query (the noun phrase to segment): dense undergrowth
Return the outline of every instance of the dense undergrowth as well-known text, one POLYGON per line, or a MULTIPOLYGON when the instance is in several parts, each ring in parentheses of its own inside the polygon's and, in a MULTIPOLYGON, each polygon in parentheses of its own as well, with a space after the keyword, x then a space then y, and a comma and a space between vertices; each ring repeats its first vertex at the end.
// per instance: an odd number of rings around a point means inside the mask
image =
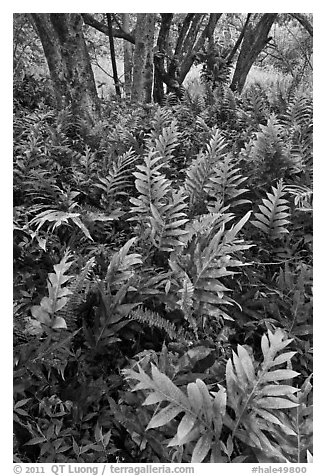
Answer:
POLYGON ((308 462, 312 453, 312 98, 293 84, 268 87, 253 83, 240 98, 221 82, 212 86, 208 81, 203 92, 185 96, 181 103, 168 94, 165 105, 135 106, 115 100, 104 106, 103 120, 92 129, 73 118, 69 110, 58 113, 52 108, 50 94, 42 92, 43 85, 33 84, 30 96, 17 85, 14 124, 14 459, 20 462, 308 462))

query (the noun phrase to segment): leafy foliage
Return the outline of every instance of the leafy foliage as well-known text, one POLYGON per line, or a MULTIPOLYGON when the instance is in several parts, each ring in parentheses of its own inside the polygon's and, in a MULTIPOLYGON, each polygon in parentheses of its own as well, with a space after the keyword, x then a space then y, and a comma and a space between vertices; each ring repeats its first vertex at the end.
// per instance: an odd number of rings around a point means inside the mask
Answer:
POLYGON ((90 129, 68 109, 58 112, 52 109, 47 83, 39 84, 27 77, 21 85, 15 83, 14 161, 14 459, 19 462, 128 462, 306 463, 312 458, 312 373, 313 369, 312 296, 312 102, 309 90, 298 86, 298 77, 249 85, 241 96, 230 90, 227 57, 234 43, 225 40, 213 51, 203 50, 197 59, 204 67, 202 84, 197 80, 182 90, 182 98, 168 93, 164 106, 134 104, 118 99, 103 100, 103 118, 90 129))
POLYGON ((251 221, 253 225, 260 229, 272 239, 280 238, 283 234, 288 233, 287 226, 289 222, 289 209, 287 200, 283 198, 285 194, 285 187, 280 179, 276 187, 272 187, 272 193, 267 193, 267 199, 263 199, 263 205, 259 205, 260 212, 255 213, 256 220, 251 221))

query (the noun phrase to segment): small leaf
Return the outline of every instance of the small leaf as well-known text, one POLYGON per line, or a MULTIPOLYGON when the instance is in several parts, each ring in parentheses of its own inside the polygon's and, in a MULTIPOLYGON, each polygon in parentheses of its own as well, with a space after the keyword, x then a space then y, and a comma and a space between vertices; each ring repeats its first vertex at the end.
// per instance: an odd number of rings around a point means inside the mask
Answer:
POLYGON ((183 409, 171 403, 169 405, 152 417, 151 421, 149 423, 146 428, 146 430, 153 428, 156 428, 164 425, 169 422, 176 417, 179 413, 183 411, 183 409))
POLYGON ((192 429, 196 421, 196 417, 193 416, 186 413, 183 417, 178 427, 177 433, 178 439, 183 439, 192 429))
POLYGON ((297 407, 299 404, 283 398, 275 397, 268 397, 257 400, 257 405, 261 405, 264 408, 275 408, 273 409, 290 408, 297 407))
POLYGON ((200 437, 195 446, 192 454, 191 463, 200 463, 204 460, 211 448, 212 444, 212 437, 210 433, 206 433, 206 434, 200 437))
POLYGON ((285 380, 291 379, 301 374, 298 374, 300 373, 291 370, 285 369, 281 369, 283 370, 278 370, 266 373, 266 374, 262 376, 259 380, 262 382, 274 381, 285 380))

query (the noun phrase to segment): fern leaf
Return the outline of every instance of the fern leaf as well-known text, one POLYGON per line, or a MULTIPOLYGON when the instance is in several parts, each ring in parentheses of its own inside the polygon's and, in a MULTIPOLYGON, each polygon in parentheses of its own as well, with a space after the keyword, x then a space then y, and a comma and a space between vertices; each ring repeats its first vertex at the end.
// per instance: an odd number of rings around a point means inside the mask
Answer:
POLYGON ((150 151, 146 157, 144 157, 144 165, 137 165, 138 171, 132 174, 136 177, 135 186, 139 193, 139 198, 130 198, 130 202, 135 206, 131 208, 131 212, 136 215, 136 219, 149 216, 151 213, 150 204, 154 205, 159 211, 163 202, 171 186, 171 182, 165 178, 160 169, 161 169, 163 165, 161 161, 161 157, 154 151, 150 151))
POLYGON ((42 298, 40 305, 32 306, 31 311, 34 318, 45 325, 54 329, 67 328, 66 323, 64 319, 58 315, 58 312, 62 310, 66 305, 68 301, 68 296, 72 294, 72 293, 68 287, 63 285, 66 283, 73 277, 65 274, 72 265, 72 261, 68 261, 71 256, 68 251, 64 255, 60 263, 54 266, 55 273, 49 273, 47 286, 48 288, 48 295, 42 298))
POLYGON ((215 173, 210 177, 208 186, 207 187, 208 196, 214 197, 220 200, 223 206, 230 206, 234 207, 241 204, 250 203, 250 200, 239 199, 238 197, 249 191, 245 188, 241 188, 242 184, 248 179, 241 174, 239 174, 240 168, 236 168, 231 155, 227 155, 215 168, 214 171, 215 173))
POLYGON ((155 246, 162 251, 172 251, 176 249, 176 247, 183 245, 182 239, 184 235, 187 235, 187 231, 182 228, 188 221, 183 210, 186 208, 185 197, 181 189, 179 192, 172 192, 168 202, 166 205, 161 206, 161 215, 154 205, 150 204, 152 216, 150 218, 152 230, 152 236, 155 246))
POLYGON ((125 284, 131 277, 134 273, 133 267, 143 263, 141 257, 138 253, 133 253, 129 254, 129 251, 132 245, 136 242, 137 238, 131 238, 121 249, 112 256, 111 261, 108 267, 105 280, 106 284, 114 289, 118 290, 122 284, 125 284))
POLYGON ((280 179, 276 187, 272 187, 272 193, 267 193, 267 199, 263 199, 263 205, 259 205, 260 212, 256 212, 254 215, 256 219, 251 222, 255 227, 260 229, 272 239, 276 239, 281 237, 288 232, 286 226, 290 223, 289 218, 289 212, 288 201, 282 197, 285 195, 285 187, 280 179))
POLYGON ((192 454, 192 462, 202 462, 214 446, 219 444, 219 438, 222 428, 220 414, 225 414, 225 400, 223 387, 211 396, 204 382, 199 379, 187 385, 187 393, 183 392, 172 382, 168 376, 160 372, 157 367, 151 364, 152 376, 147 375, 138 364, 138 371, 127 369, 123 371, 125 378, 139 382, 132 389, 132 391, 145 390, 150 392, 142 405, 154 405, 166 403, 165 407, 155 412, 146 429, 157 428, 171 422, 180 414, 184 413, 183 417, 177 426, 175 435, 169 442, 168 446, 178 446, 193 443, 194 447, 192 454), (202 435, 210 435, 204 439, 202 435), (220 409, 221 413, 215 411, 220 409))
POLYGON ((285 339, 284 332, 279 329, 273 333, 268 330, 268 336, 264 335, 261 343, 264 359, 259 368, 255 369, 254 361, 245 348, 239 345, 237 354, 233 352, 233 359, 228 360, 226 370, 226 376, 228 400, 228 404, 233 410, 235 414, 235 420, 227 417, 225 422, 232 431, 233 436, 277 458, 281 461, 285 459, 282 453, 273 443, 273 438, 282 430, 287 434, 293 433, 291 428, 283 429, 287 427, 282 420, 282 411, 291 408, 298 407, 298 399, 293 395, 299 390, 294 387, 285 384, 281 385, 277 382, 294 378, 299 374, 289 369, 269 370, 283 363, 288 364, 293 356, 292 352, 283 353, 283 349, 291 343, 293 339, 285 339))
POLYGON ((157 313, 141 307, 132 310, 129 316, 132 319, 134 319, 151 327, 162 329, 166 332, 170 339, 176 339, 176 329, 173 323, 165 319, 157 313))
POLYGON ((134 152, 130 149, 130 150, 118 158, 111 166, 111 168, 108 172, 107 176, 99 179, 99 182, 94 186, 102 191, 102 197, 101 201, 108 204, 118 196, 127 195, 127 190, 132 186, 131 177, 131 171, 136 159, 134 152))

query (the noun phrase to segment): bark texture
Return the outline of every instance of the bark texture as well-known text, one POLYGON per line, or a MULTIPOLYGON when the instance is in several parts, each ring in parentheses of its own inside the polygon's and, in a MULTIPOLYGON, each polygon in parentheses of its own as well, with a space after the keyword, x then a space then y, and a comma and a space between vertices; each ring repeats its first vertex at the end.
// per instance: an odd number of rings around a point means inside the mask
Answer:
POLYGON ((139 102, 151 102, 152 95, 153 75, 153 46, 154 38, 155 14, 149 13, 145 14, 141 13, 137 15, 137 21, 135 35, 134 68, 133 66, 133 80, 131 96, 132 101, 139 102))
POLYGON ((277 16, 277 13, 267 13, 262 16, 258 22, 254 26, 254 19, 248 23, 244 33, 241 47, 231 85, 231 89, 240 93, 242 92, 248 74, 255 60, 270 40, 268 36, 271 28, 277 16))
MULTIPOLYGON (((126 98, 131 99, 132 76, 133 64, 133 60, 132 43, 124 39, 124 86, 125 94, 126 98)), ((123 13, 123 29, 127 32, 129 32, 130 26, 130 19, 128 13, 123 13)))
POLYGON ((32 13, 30 16, 41 41, 53 83, 56 98, 57 108, 60 109, 71 106, 73 114, 78 117, 82 117, 92 124, 96 123, 100 116, 100 104, 98 99, 94 77, 82 29, 83 24, 83 20, 80 14, 70 13, 32 13))

